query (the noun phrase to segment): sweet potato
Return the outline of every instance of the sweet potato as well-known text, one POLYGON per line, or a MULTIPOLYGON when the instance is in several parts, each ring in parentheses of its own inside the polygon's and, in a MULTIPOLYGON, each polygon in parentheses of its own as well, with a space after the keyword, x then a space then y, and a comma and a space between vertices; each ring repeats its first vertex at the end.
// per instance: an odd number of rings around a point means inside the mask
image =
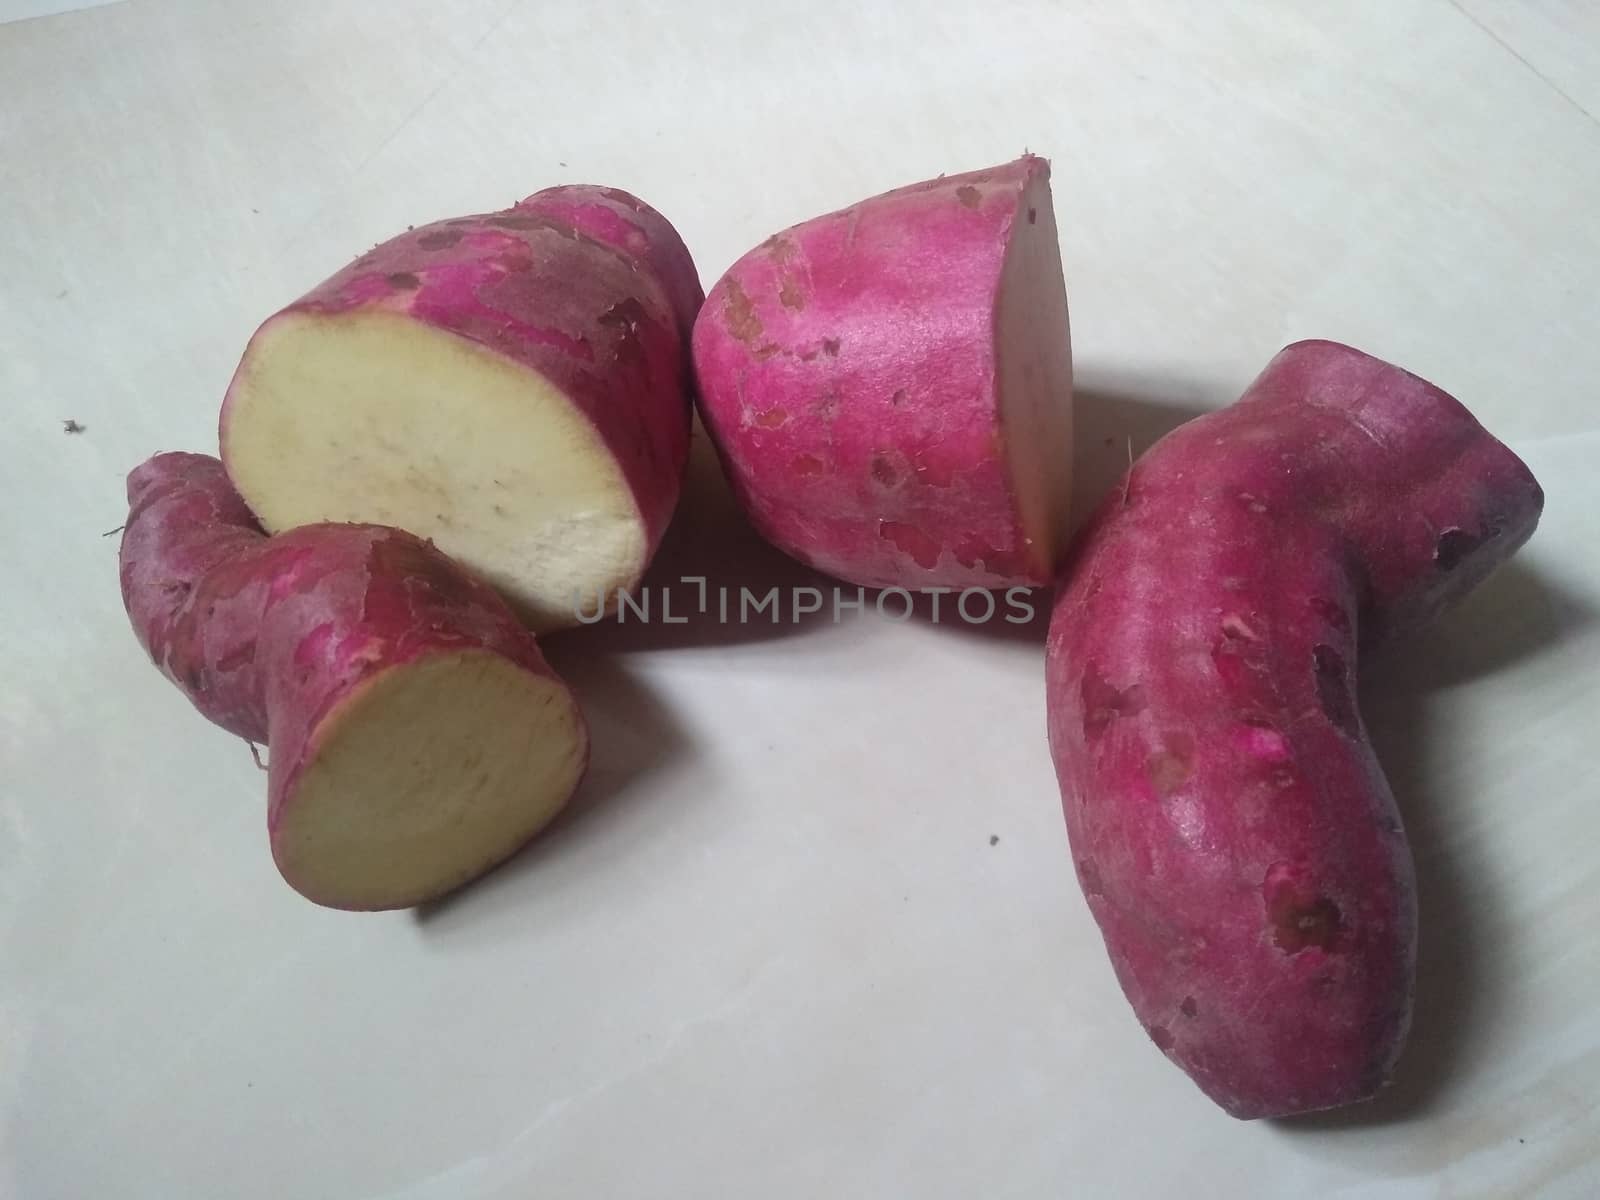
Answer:
POLYGON ((1093 517, 1068 557, 1048 636, 1049 734, 1079 881, 1103 933, 1118 980, 1151 1039, 1219 1105, 1241 1119, 1288 1114, 1369 1098, 1389 1077, 1410 1024, 1417 912, 1412 864, 1397 808, 1365 732, 1355 701, 1356 652, 1413 629, 1479 582, 1534 532, 1544 496, 1526 466, 1452 398, 1420 378, 1340 344, 1304 341, 1282 351, 1235 405, 1182 426, 1147 452, 1093 517))
POLYGON ((313 524, 269 538, 259 529, 214 457, 174 453, 157 455, 128 476, 130 513, 121 544, 120 571, 124 603, 137 636, 160 668, 209 720, 269 751, 267 825, 274 857, 286 882, 317 903, 350 910, 406 907, 434 898, 499 863, 546 825, 571 796, 587 763, 587 730, 577 705, 502 598, 430 545, 400 530, 371 525, 313 524))
POLYGON ((1056 558, 1069 494, 1071 357, 1065 292, 1045 160, 1030 156, 1008 165, 905 187, 777 234, 740 259, 712 290, 694 329, 694 359, 702 418, 739 498, 759 531, 781 549, 813 567, 865 586, 991 588, 1048 584, 1056 558))
POLYGON ((221 454, 231 478, 261 523, 272 532, 315 521, 366 521, 398 526, 427 538, 502 590, 534 628, 559 629, 638 582, 675 508, 687 454, 690 415, 687 337, 701 292, 690 256, 665 219, 626 192, 577 186, 542 192, 505 211, 453 219, 414 229, 380 245, 265 322, 251 339, 228 391, 220 419, 221 454))

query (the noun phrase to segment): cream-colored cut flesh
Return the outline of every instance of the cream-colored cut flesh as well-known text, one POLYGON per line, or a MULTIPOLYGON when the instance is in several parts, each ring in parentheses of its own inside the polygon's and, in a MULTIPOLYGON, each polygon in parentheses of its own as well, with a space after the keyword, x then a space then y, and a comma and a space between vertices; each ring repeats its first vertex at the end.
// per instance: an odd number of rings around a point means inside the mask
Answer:
POLYGON ((570 694, 559 681, 537 675, 488 651, 470 650, 439 653, 382 671, 340 702, 321 723, 273 832, 274 854, 286 879, 312 899, 335 907, 369 909, 406 907, 437 897, 487 870, 520 847, 559 812, 575 789, 587 758, 586 735, 570 694))
POLYGON ((289 312, 271 320, 254 337, 229 395, 221 432, 224 461, 236 487, 270 533, 319 520, 390 524, 427 538, 500 589, 537 631, 573 625, 578 611, 593 611, 594 598, 634 584, 644 565, 648 539, 626 479, 599 435, 563 393, 539 375, 481 346, 402 314, 382 310, 331 315, 289 312))
POLYGON ((1022 527, 1031 544, 1034 561, 1043 573, 1052 572, 1066 535, 1071 497, 1072 429, 1072 366, 1067 300, 1048 181, 1031 183, 1022 197, 1002 273, 996 323, 1000 417, 1022 527))

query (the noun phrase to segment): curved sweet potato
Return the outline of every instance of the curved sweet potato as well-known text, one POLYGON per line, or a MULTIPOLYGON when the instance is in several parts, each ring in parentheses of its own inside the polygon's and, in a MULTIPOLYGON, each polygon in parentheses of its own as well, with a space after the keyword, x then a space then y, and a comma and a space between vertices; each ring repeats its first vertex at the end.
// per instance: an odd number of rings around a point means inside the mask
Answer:
POLYGON ((1428 619, 1503 562, 1535 529, 1544 497, 1528 469, 1455 400, 1419 378, 1340 344, 1305 341, 1283 350, 1235 405, 1188 423, 1151 448, 1099 510, 1070 553, 1049 631, 1047 677, 1050 738, 1079 880, 1102 931, 1120 984, 1152 1039, 1228 1112, 1245 1119, 1317 1109, 1369 1097, 1388 1077, 1409 1028, 1416 918, 1412 863, 1395 804, 1365 734, 1355 701, 1356 650, 1428 619))

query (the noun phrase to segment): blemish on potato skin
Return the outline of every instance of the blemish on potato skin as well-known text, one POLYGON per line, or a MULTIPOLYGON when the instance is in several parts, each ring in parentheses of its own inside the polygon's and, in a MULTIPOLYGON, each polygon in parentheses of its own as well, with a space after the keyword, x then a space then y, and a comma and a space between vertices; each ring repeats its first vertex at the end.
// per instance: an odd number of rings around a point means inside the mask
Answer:
POLYGON ((785 275, 779 293, 780 303, 786 308, 796 311, 802 311, 806 305, 806 300, 803 293, 792 276, 785 275))
POLYGON ((1027 212, 1027 220, 1030 225, 1036 224, 1037 218, 1037 209, 1033 207, 1030 207, 1027 212))
POLYGON ((1175 1038, 1165 1026, 1158 1024, 1152 1024, 1147 1027, 1147 1032, 1154 1044, 1164 1053, 1170 1052, 1175 1044, 1175 1038))
POLYGON ((415 290, 421 286, 421 281, 417 275, 409 272, 396 272, 386 275, 386 281, 392 287, 402 290, 415 290))
POLYGON ((970 185, 963 185, 957 189, 955 195, 961 205, 969 209, 977 209, 981 201, 981 193, 974 187, 970 185))
POLYGON ((808 478, 817 476, 822 473, 824 465, 820 459, 810 454, 800 454, 791 461, 791 468, 797 475, 808 478))
POLYGON ((823 353, 829 357, 837 357, 839 353, 841 344, 839 338, 823 338, 821 345, 823 353))
POLYGON ((725 322, 731 336, 748 345, 754 345, 761 340, 764 334, 764 327, 750 299, 736 278, 729 278, 723 306, 725 322))
POLYGON ((873 479, 883 486, 893 488, 900 480, 900 476, 888 458, 881 454, 873 455, 871 462, 870 472, 873 479))
POLYGON ((796 252, 796 245, 781 233, 772 235, 761 244, 761 249, 765 250, 774 260, 781 265, 793 258, 796 252))
POLYGON ((543 218, 527 214, 503 213, 486 218, 484 223, 494 227, 513 230, 524 230, 549 226, 549 222, 543 218))
POLYGON ((1149 756, 1146 763, 1146 772, 1152 786, 1159 798, 1168 799, 1191 778, 1193 770, 1194 738, 1186 733, 1169 734, 1162 748, 1149 756))
POLYGON ((1103 678, 1095 664, 1091 663, 1086 670, 1081 686, 1081 696, 1084 715, 1084 732, 1087 737, 1103 732, 1115 719, 1136 715, 1146 707, 1145 689, 1137 682, 1121 690, 1103 678))
POLYGON ((891 403, 895 408, 903 407, 908 398, 906 389, 901 388, 895 390, 891 398, 891 403))
POLYGON ((1191 995, 1184 998, 1180 1005, 1180 1011, 1185 1017, 1193 1019, 1197 1014, 1198 1008, 1195 998, 1191 995))
POLYGON ((1277 948, 1290 955, 1312 948, 1327 952, 1337 952, 1344 929, 1342 914, 1337 904, 1320 890, 1304 868, 1288 862, 1272 864, 1264 877, 1262 889, 1270 935, 1277 948))
POLYGON ((1286 953, 1292 955, 1312 946, 1325 951, 1331 950, 1341 929, 1341 915, 1337 906, 1327 897, 1319 897, 1308 905, 1287 907, 1273 915, 1275 944, 1286 953))
POLYGON ((775 407, 756 416, 754 423, 758 427, 766 429, 776 429, 786 424, 789 418, 789 414, 787 410, 781 407, 775 407))
POLYGON ((753 350, 753 357, 758 361, 765 361, 781 352, 781 346, 774 342, 767 342, 753 350))
POLYGON ((417 239, 417 245, 423 250, 440 250, 452 247, 459 243, 464 235, 461 229, 444 229, 427 232, 417 239))

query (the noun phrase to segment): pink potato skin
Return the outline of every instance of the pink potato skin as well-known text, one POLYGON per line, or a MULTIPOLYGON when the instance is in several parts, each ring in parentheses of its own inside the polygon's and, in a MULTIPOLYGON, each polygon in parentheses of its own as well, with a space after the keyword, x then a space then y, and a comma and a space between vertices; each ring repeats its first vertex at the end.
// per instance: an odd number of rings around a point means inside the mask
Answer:
POLYGON ((666 290, 686 346, 704 296, 697 271, 682 238, 664 217, 633 195, 619 189, 589 185, 563 185, 538 192, 519 203, 518 212, 547 216, 621 252, 631 260, 644 264, 666 290))
POLYGON ((1367 1099, 1388 1079, 1410 1024, 1417 914, 1412 862, 1395 803, 1355 707, 1356 651, 1416 627, 1473 587, 1532 535, 1544 495, 1526 466, 1452 398, 1416 376, 1334 342, 1300 342, 1280 352, 1237 404, 1181 426, 1142 457, 1081 533, 1064 567, 1046 650, 1049 732, 1077 873, 1124 992, 1153 1041, 1217 1103, 1238 1118, 1280 1116, 1367 1099))
MULTIPOLYGON (((649 555, 655 552, 676 505, 686 464, 691 416, 686 310, 699 286, 686 250, 664 218, 631 196, 608 188, 550 188, 505 211, 447 219, 402 233, 358 258, 281 313, 339 314, 356 310, 390 310, 472 341, 538 373, 562 390, 594 427, 621 467, 645 525, 649 555)), ((228 419, 232 385, 220 418, 221 458, 229 461, 228 419)), ((233 383, 251 368, 247 350, 233 383)))
POLYGON ((695 326, 693 345, 701 415, 741 504, 763 536, 793 557, 832 575, 866 586, 993 588, 1048 585, 1050 569, 1026 545, 998 418, 994 329, 1001 269, 1024 187, 1050 171, 1046 160, 1030 156, 1002 167, 929 181, 891 192, 781 232, 738 260, 712 289, 695 326))
MULTIPOLYGON (((492 588, 471 576, 431 545, 397 529, 374 525, 326 524, 303 526, 268 538, 260 529, 214 457, 164 452, 137 467, 128 477, 129 515, 120 546, 120 579, 124 604, 138 639, 161 670, 209 720, 238 736, 269 748, 267 829, 273 835, 316 740, 320 721, 338 702, 379 672, 431 654, 469 649, 488 650, 537 675, 555 679, 531 635, 492 588)), ((285 881, 319 904, 349 908, 337 897, 315 895, 285 871, 285 881)))

